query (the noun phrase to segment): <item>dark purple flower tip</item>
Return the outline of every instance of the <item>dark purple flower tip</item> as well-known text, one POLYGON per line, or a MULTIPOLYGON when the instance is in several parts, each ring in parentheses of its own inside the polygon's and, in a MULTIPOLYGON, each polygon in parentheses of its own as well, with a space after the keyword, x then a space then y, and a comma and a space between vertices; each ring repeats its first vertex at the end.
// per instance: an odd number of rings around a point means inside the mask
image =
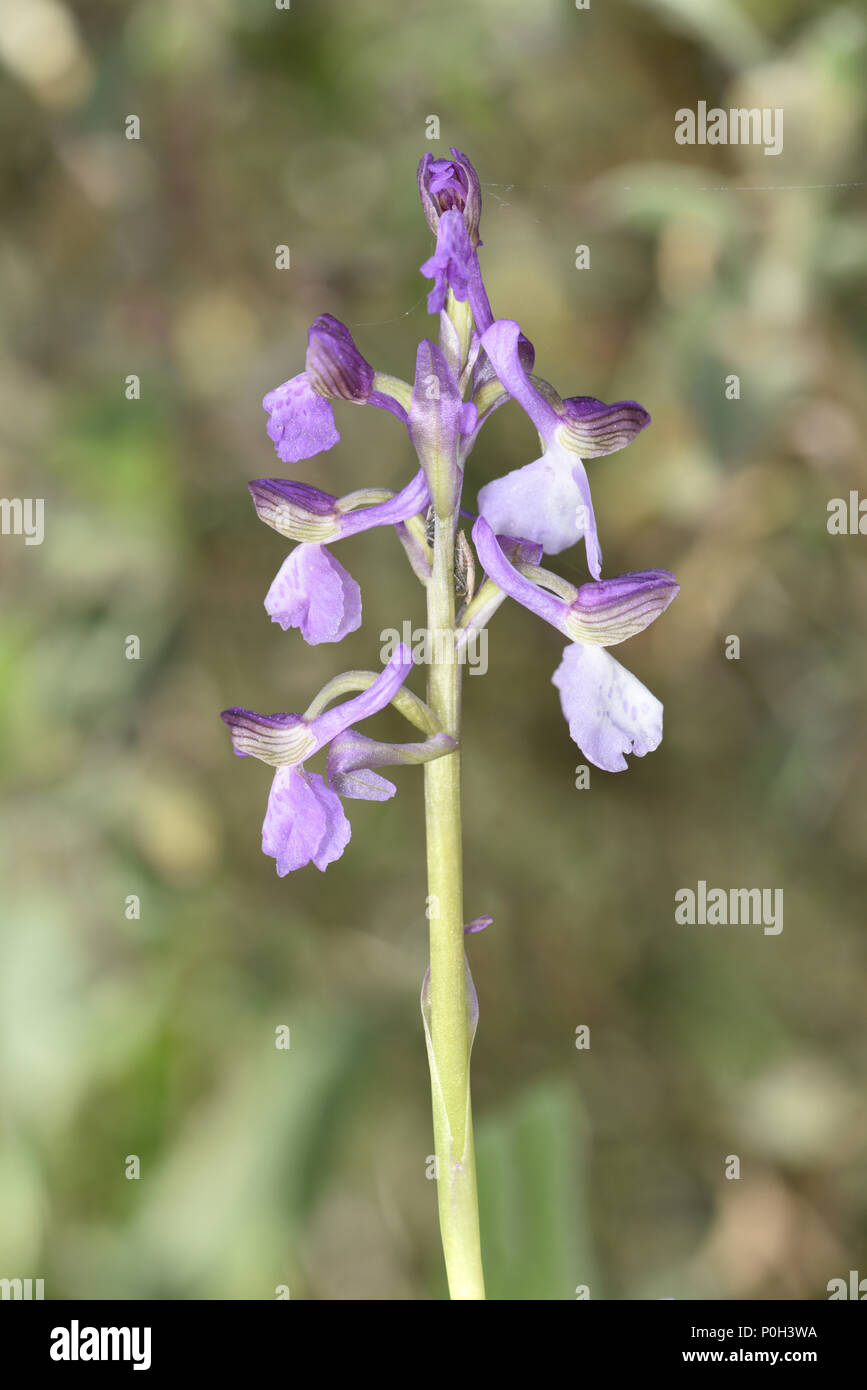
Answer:
POLYGON ((664 612, 679 592, 679 586, 673 574, 666 570, 652 570, 626 574, 610 579, 585 584, 579 587, 576 597, 569 606, 563 630, 574 640, 583 644, 611 647, 640 632, 664 612))
POLYGON ((418 173, 419 192, 423 210, 431 231, 436 234, 440 217, 447 211, 455 210, 462 214, 473 247, 479 246, 479 225, 481 210, 481 184, 473 165, 462 152, 453 147, 450 151, 452 159, 435 159, 430 152, 425 154, 419 164, 418 173))
POLYGON ((565 443, 583 458, 603 456, 624 448, 652 421, 649 413, 635 401, 621 401, 608 405, 591 397, 571 397, 563 400, 560 412, 565 443))
POLYGON ((474 919, 469 923, 464 926, 464 935, 478 933, 493 924, 493 918, 488 915, 483 915, 474 919))
POLYGON ((368 402, 373 386, 374 370, 359 352, 348 328, 330 314, 322 314, 315 320, 308 331, 308 346, 306 358, 306 375, 313 390, 323 397, 362 403, 368 402))
POLYGON ((248 485, 259 518, 286 538, 303 542, 322 543, 337 537, 341 530, 334 496, 307 484, 272 478, 253 480, 248 485))
POLYGON ((233 707, 222 712, 220 717, 230 729, 235 753, 239 756, 252 756, 274 767, 295 765, 314 752, 318 741, 308 725, 299 714, 287 713, 261 715, 241 707, 233 707))

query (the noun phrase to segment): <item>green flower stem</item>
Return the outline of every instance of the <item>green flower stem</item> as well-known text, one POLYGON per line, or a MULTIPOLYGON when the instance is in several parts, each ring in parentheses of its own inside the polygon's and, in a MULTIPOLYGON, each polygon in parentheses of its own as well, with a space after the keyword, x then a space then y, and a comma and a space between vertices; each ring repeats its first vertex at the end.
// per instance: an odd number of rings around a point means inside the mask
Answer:
MULTIPOLYGON (((431 1072, 440 1227, 451 1298, 458 1300, 479 1300, 485 1297, 481 1255, 470 1096, 468 1023, 463 926, 460 754, 459 750, 424 765, 430 936, 430 975, 425 1016, 431 1072)), ((445 732, 460 740, 460 666, 454 656, 453 639, 455 620, 454 567, 455 517, 435 521, 432 576, 427 588, 429 633, 437 661, 429 667, 428 702, 445 732)))

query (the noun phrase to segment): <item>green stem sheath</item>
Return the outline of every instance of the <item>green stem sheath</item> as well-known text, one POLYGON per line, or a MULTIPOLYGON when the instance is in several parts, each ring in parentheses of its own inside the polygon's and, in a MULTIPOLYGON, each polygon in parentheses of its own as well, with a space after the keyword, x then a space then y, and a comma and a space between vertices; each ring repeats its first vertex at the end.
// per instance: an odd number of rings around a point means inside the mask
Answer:
MULTIPOLYGON (((426 1019, 431 1074, 440 1227, 451 1298, 457 1300, 481 1300, 485 1297, 481 1255, 470 1096, 469 1059, 471 1039, 468 1035, 463 912, 460 750, 424 765, 430 940, 430 976, 426 1019)), ((455 597, 454 588, 455 517, 435 518, 432 575, 427 587, 429 632, 435 659, 429 670, 428 702, 445 732, 460 740, 461 667, 454 652, 455 597)))

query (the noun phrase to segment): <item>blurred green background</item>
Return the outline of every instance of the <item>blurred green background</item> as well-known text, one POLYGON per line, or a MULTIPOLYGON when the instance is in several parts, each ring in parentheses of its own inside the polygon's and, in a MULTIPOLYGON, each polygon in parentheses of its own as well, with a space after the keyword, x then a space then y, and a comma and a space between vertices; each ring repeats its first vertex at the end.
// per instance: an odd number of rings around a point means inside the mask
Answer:
MULTIPOLYGON (((414 191, 419 155, 465 149, 484 180, 483 267, 495 313, 517 318, 537 346, 537 369, 564 393, 640 399, 655 422, 627 451, 589 464, 608 573, 665 565, 683 585, 672 611, 618 655, 665 703, 666 736, 658 752, 575 790, 576 754, 550 683, 563 640, 518 608, 503 608, 491 625, 489 676, 465 682, 466 917, 490 912, 495 925, 469 945, 482 1010, 473 1070, 490 1296, 570 1300, 584 1283, 594 1298, 825 1298, 827 1280, 867 1269, 867 945, 865 939, 867 539, 827 534, 827 501, 864 486, 867 20, 861 6, 793 0, 657 0, 579 10, 565 0, 296 2, 284 12, 265 0, 6 0, 0 7, 2 492, 46 498, 45 544, 0 539, 3 943, 0 965, 0 1277, 45 1277, 47 1297, 274 1298, 442 1298, 427 1073, 417 996, 426 962, 421 776, 407 769, 391 804, 352 803, 353 843, 323 878, 313 867, 281 881, 258 847, 270 770, 232 758, 220 708, 302 709, 332 673, 378 664, 380 630, 422 617, 421 595, 394 535, 376 531, 337 548, 364 590, 365 624, 339 647, 310 648, 269 622, 261 601, 288 547, 253 516, 246 480, 284 472, 339 494, 369 483, 399 488, 415 468, 402 429, 383 413, 338 406, 339 447, 296 469, 278 464, 264 429, 261 395, 302 368, 308 322, 325 310, 344 320, 377 368, 411 377, 417 340, 431 331, 418 267, 432 246, 414 191), (675 145, 674 112, 699 102, 785 108, 785 151, 675 145), (785 928, 676 926, 673 893, 697 884, 784 888, 785 928), (274 247, 286 243, 292 269, 275 270, 274 247), (590 269, 575 269, 575 246, 590 246, 590 269), (725 660, 728 635, 740 636, 741 660, 725 660), (141 140, 123 136, 129 114, 141 118, 141 140), (129 634, 141 638, 141 660, 124 658, 129 634), (141 400, 123 394, 130 373, 141 377, 141 400), (434 113, 443 139, 424 138, 434 113)), ((510 404, 495 414, 474 454, 466 492, 536 455, 530 423, 510 404)), ((554 566, 581 583, 578 550, 554 566)))

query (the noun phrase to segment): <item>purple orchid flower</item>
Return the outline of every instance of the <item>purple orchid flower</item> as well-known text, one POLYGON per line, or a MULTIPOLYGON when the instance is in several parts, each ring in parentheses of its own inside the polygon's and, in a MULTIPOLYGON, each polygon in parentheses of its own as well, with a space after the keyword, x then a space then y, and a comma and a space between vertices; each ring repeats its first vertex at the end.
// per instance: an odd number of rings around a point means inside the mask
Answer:
MULTIPOLYGON (((387 762, 413 762, 454 750, 455 741, 442 735, 426 745, 374 745, 359 758, 357 742, 348 744, 345 735, 357 723, 382 710, 395 697, 413 665, 412 652, 402 644, 369 689, 309 720, 298 714, 260 715, 239 706, 223 711, 221 717, 230 729, 235 753, 240 757, 252 756, 276 768, 263 827, 262 851, 276 860, 277 873, 281 877, 312 862, 321 871, 341 856, 352 833, 338 793, 321 775, 306 771, 304 762, 329 743, 339 748, 329 769, 346 777, 353 770, 359 785, 363 785, 363 770, 387 762), (346 756, 350 747, 355 753, 354 760, 346 756)), ((364 795, 361 791, 346 788, 345 782, 341 784, 343 795, 364 795)))
POLYGON ((390 380, 378 374, 359 352, 348 328, 330 314, 317 317, 309 329, 305 371, 267 393, 262 404, 268 415, 267 431, 281 460, 294 463, 328 450, 339 441, 331 401, 340 400, 384 408, 405 422, 406 410, 386 388, 390 380))
POLYGON ((626 770, 625 752, 641 756, 657 747, 662 737, 662 704, 605 650, 640 632, 665 611, 680 590, 675 577, 667 570, 644 571, 574 587, 558 580, 556 593, 548 592, 513 566, 485 518, 480 516, 473 529, 473 541, 488 578, 504 592, 572 639, 552 680, 561 692, 561 703, 572 738, 594 765, 608 771, 626 770))
POLYGON ((589 485, 582 458, 604 455, 626 446, 651 419, 638 403, 627 401, 608 405, 589 397, 577 397, 560 400, 549 386, 543 391, 525 368, 520 347, 521 327, 513 320, 498 320, 482 335, 481 343, 503 386, 518 401, 538 430, 544 451, 540 458, 484 486, 479 493, 479 508, 496 532, 521 535, 542 544, 546 553, 558 554, 584 536, 588 566, 594 579, 601 574, 601 554, 589 485))
POLYGON ((265 607, 272 619, 285 630, 298 627, 308 645, 339 641, 362 624, 362 603, 359 585, 323 544, 381 526, 398 524, 426 510, 429 503, 428 487, 421 469, 407 486, 393 497, 375 505, 349 510, 359 494, 342 499, 305 484, 272 478, 251 481, 249 487, 258 516, 281 535, 301 541, 283 563, 266 596, 265 607))

